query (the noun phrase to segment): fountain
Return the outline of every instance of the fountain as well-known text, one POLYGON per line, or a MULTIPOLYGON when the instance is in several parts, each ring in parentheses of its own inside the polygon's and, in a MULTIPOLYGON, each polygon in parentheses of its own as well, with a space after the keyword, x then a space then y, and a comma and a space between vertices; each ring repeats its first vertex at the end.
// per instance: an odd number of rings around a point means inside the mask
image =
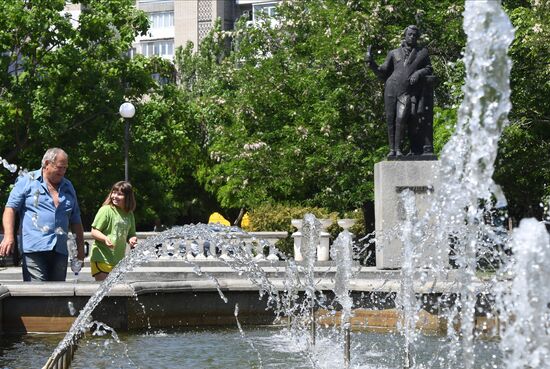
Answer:
POLYGON ((439 230, 439 244, 452 236, 456 265, 458 269, 456 288, 459 296, 450 313, 450 320, 460 323, 460 336, 453 335, 455 343, 451 355, 462 367, 467 369, 475 367, 474 339, 476 304, 481 291, 475 288, 478 255, 480 251, 489 249, 500 242, 484 221, 484 214, 493 207, 493 196, 502 201, 502 192, 492 179, 499 138, 507 122, 507 116, 511 107, 509 81, 511 62, 507 55, 508 48, 513 39, 513 27, 497 1, 467 1, 464 14, 464 29, 468 38, 464 60, 466 67, 466 78, 464 88, 464 99, 459 109, 458 120, 454 135, 442 151, 441 178, 443 186, 433 207, 438 213, 435 228, 439 230))
MULTIPOLYGON (((234 315, 238 331, 231 333, 219 332, 204 342, 201 334, 193 333, 194 339, 228 357, 228 361, 219 365, 210 363, 209 367, 296 367, 331 368, 335 367, 372 368, 544 368, 550 357, 550 292, 546 280, 549 275, 550 239, 543 225, 531 219, 523 220, 509 240, 483 220, 495 200, 504 204, 505 198, 492 178, 499 137, 506 124, 509 108, 509 82, 510 62, 506 54, 513 37, 513 30, 498 1, 466 1, 463 26, 469 39, 464 60, 466 65, 465 97, 460 109, 456 132, 444 149, 441 158, 440 189, 436 189, 432 206, 422 217, 418 214, 413 196, 407 190, 400 193, 406 219, 388 237, 399 237, 403 246, 402 264, 399 273, 377 271, 380 283, 366 276, 366 269, 352 261, 353 239, 346 227, 335 241, 330 254, 334 262, 326 271, 317 268, 315 259, 323 226, 311 213, 294 223, 298 229, 295 245, 298 258, 259 262, 245 233, 238 228, 213 225, 191 225, 168 230, 146 240, 117 266, 81 311, 70 330, 54 350, 45 368, 64 368, 70 365, 76 345, 86 345, 75 355, 75 365, 87 365, 94 356, 103 356, 107 346, 123 346, 120 366, 140 366, 128 353, 135 350, 138 357, 144 346, 171 336, 163 332, 151 332, 122 342, 121 335, 111 335, 112 341, 94 352, 92 340, 83 341, 91 326, 99 333, 110 329, 91 321, 91 314, 108 292, 130 269, 157 257, 155 245, 180 240, 179 247, 167 246, 164 254, 193 266, 196 274, 205 276, 215 285, 222 303, 229 303, 217 277, 203 271, 203 266, 211 256, 239 274, 243 274, 255 285, 279 326, 271 332, 258 332, 242 326, 239 319, 240 307, 235 304, 234 315), (359 317, 366 300, 379 308, 397 307, 397 332, 392 334, 362 333, 376 325, 377 315, 369 315, 363 323, 363 330, 354 329, 353 321, 359 317), (427 311, 434 312, 446 326, 446 337, 433 337, 418 330, 427 311), (478 275, 479 260, 489 254, 492 260, 499 260, 498 270, 485 282, 478 275), (441 245, 431 264, 418 263, 419 256, 427 254, 423 248, 441 245), (248 350, 256 359, 252 365, 249 361, 232 361, 232 355, 240 350, 248 350), (279 274, 268 274, 265 268, 271 265, 281 265, 279 274), (493 328, 479 329, 481 321, 502 323, 493 328), (202 253, 199 244, 206 240, 211 247, 208 255, 202 253), (500 338, 500 343, 483 339, 482 334, 500 338), (513 251, 511 257, 498 246, 504 244, 513 251), (450 246, 452 253, 452 265, 440 262, 448 258, 450 246), (215 257, 216 249, 221 250, 221 257, 215 257), (80 353, 87 359, 79 364, 80 353), (282 360, 276 353, 284 353, 282 360)), ((170 361, 184 360, 181 353, 173 352, 170 361)), ((185 334, 176 334, 177 340, 185 341, 185 334)), ((265 246, 276 253, 272 245, 265 246)))
POLYGON ((507 323, 502 325, 500 333, 502 338, 501 349, 506 359, 506 368, 510 369, 529 368, 541 368, 547 366, 550 355, 550 289, 547 278, 550 274, 550 268, 547 261, 550 257, 550 238, 544 224, 532 219, 524 219, 513 233, 511 241, 514 252, 514 258, 501 273, 514 276, 511 285, 500 286, 498 303, 501 321, 507 323))

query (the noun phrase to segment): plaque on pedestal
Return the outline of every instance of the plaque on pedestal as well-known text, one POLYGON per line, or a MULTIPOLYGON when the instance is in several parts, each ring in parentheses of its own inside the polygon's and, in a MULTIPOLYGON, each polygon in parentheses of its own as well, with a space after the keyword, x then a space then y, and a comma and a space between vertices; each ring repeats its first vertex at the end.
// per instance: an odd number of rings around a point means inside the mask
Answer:
MULTIPOLYGON (((420 161, 406 160, 384 161, 375 164, 374 178, 375 182, 375 218, 376 240, 376 266, 380 269, 396 269, 402 267, 402 243, 399 237, 399 225, 405 221, 405 213, 400 194, 405 188, 410 190, 414 193, 418 219, 423 216, 431 204, 434 190, 439 187, 438 176, 440 162, 435 160, 424 160, 420 161)), ((432 265, 438 257, 438 246, 431 243, 428 237, 417 249, 419 253, 419 267, 432 265)))

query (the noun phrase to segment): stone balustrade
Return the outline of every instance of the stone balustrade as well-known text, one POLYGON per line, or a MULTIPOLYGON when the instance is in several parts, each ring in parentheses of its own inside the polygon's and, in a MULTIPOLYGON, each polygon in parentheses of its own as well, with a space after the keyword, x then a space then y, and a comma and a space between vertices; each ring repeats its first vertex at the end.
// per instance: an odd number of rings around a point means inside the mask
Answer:
MULTIPOLYGON (((196 261, 215 261, 218 257, 225 258, 229 257, 225 248, 219 249, 213 244, 206 240, 196 240, 170 239, 157 246, 160 258, 171 258, 177 256, 196 261)), ((249 232, 246 234, 235 234, 236 238, 227 241, 235 243, 242 242, 245 247, 251 247, 249 252, 255 255, 255 260, 267 260, 274 261, 279 259, 275 251, 275 246, 276 242, 287 237, 287 232, 283 231, 265 231, 261 232, 249 232)), ((144 240, 159 233, 154 232, 137 232, 138 240, 144 240)), ((90 246, 94 242, 90 232, 84 232, 84 240, 90 246)))
MULTIPOLYGON (((316 251, 317 261, 328 261, 330 253, 330 235, 327 231, 327 229, 332 223, 332 219, 318 219, 320 223, 320 241, 316 251)), ((303 220, 301 219, 292 219, 291 223, 297 230, 291 236, 294 240, 294 259, 299 262, 304 260, 301 249, 303 220)), ((345 230, 347 230, 354 225, 356 219, 340 219, 337 224, 345 230)))
MULTIPOLYGON (((212 261, 218 258, 228 258, 227 250, 223 247, 221 251, 214 245, 205 240, 179 240, 170 239, 158 246, 158 253, 161 258, 167 258, 178 256, 191 260, 198 261, 212 261)), ((246 241, 242 243, 244 247, 250 247, 249 252, 255 255, 255 259, 259 261, 266 260, 275 261, 279 259, 275 251, 275 245, 278 241, 287 237, 287 232, 283 231, 266 231, 262 232, 249 232, 246 234, 235 234, 236 238, 229 242, 237 242, 246 241)), ((316 249, 317 261, 328 261, 330 253, 330 236, 326 229, 333 223, 331 219, 319 219, 321 224, 320 235, 320 242, 316 249)), ((297 229, 291 236, 294 240, 294 259, 298 262, 303 260, 302 254, 300 249, 302 238, 302 219, 292 219, 292 225, 297 229)), ((89 250, 93 242, 91 232, 84 232, 84 239, 86 246, 86 256, 89 257, 89 250)), ((354 224, 355 220, 351 219, 342 219, 337 222, 343 229, 348 229, 354 224)), ((155 232, 137 232, 137 236, 139 240, 144 240, 159 233, 155 232)), ((3 264, 12 265, 11 257, 2 259, 3 264)))
MULTIPOLYGON (((195 240, 169 240, 159 246, 159 254, 166 258, 177 254, 190 260, 199 261, 212 261, 218 258, 228 258, 227 250, 222 248, 222 250, 217 249, 215 245, 211 244, 207 241, 195 240)), ((281 231, 265 231, 261 232, 249 232, 245 235, 236 234, 237 238, 230 242, 247 241, 242 244, 246 247, 253 247, 248 251, 255 255, 255 259, 260 261, 265 260, 275 261, 279 259, 274 250, 276 242, 287 237, 287 232, 281 231)), ((319 219, 320 225, 320 242, 316 249, 317 261, 328 261, 330 253, 330 235, 326 230, 332 223, 332 219, 319 219)), ((291 236, 294 240, 294 259, 299 262, 304 260, 300 249, 302 238, 302 219, 292 219, 291 223, 297 230, 291 236)), ((339 219, 336 223, 346 231, 355 224, 355 219, 339 219)), ((137 232, 138 239, 145 239, 156 234, 155 232, 137 232)), ((93 241, 90 232, 85 232, 84 237, 90 246, 93 241)))

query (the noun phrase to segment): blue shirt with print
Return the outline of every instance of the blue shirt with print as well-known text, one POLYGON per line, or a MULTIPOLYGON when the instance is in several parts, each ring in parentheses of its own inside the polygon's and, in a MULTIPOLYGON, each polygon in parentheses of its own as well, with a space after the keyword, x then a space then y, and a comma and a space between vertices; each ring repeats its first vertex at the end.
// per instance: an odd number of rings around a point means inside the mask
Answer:
POLYGON ((22 236, 20 247, 23 253, 55 250, 58 253, 68 255, 67 244, 67 234, 70 224, 81 224, 80 211, 75 190, 71 182, 64 177, 58 186, 58 197, 59 203, 57 209, 43 178, 41 168, 18 177, 8 199, 6 207, 15 208, 21 218, 22 236))

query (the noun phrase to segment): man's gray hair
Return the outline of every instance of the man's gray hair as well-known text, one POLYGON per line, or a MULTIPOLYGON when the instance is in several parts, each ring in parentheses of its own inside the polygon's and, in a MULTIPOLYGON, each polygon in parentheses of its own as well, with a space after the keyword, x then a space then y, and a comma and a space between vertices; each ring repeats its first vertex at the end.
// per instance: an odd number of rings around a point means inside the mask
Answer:
POLYGON ((61 154, 67 157, 68 157, 67 153, 63 150, 59 148, 49 148, 45 153, 42 159, 42 168, 46 168, 47 162, 55 163, 56 159, 59 154, 61 154))

